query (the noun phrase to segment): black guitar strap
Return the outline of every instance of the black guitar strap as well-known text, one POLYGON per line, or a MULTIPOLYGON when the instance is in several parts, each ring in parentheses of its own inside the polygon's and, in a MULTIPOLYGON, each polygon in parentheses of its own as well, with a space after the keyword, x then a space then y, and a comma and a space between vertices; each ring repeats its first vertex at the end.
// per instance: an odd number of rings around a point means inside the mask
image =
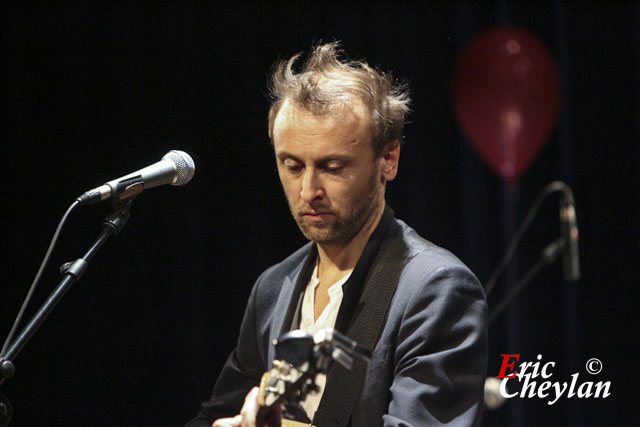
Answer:
MULTIPOLYGON (((408 249, 402 239, 394 239, 401 231, 393 218, 393 211, 387 207, 378 227, 372 235, 349 280, 345 283, 343 300, 337 318, 335 328, 369 350, 373 350, 383 330, 389 305, 394 294, 401 274, 408 261, 406 254, 408 249)), ((322 427, 344 427, 349 425, 352 413, 360 395, 367 370, 367 362, 355 357, 351 371, 335 363, 329 371, 325 388, 319 407, 314 417, 313 424, 322 427)))

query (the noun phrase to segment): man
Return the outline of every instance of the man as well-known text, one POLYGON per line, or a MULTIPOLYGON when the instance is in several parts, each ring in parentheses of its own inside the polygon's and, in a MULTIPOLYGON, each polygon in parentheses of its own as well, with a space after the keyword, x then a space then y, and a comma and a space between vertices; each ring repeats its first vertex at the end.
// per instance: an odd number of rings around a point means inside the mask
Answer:
MULTIPOLYGON (((306 400, 299 420, 319 426, 434 425, 476 425, 480 422, 487 353, 486 330, 486 304, 483 289, 469 269, 452 254, 419 237, 415 231, 397 219, 384 201, 386 183, 397 175, 404 119, 409 107, 407 89, 394 83, 390 74, 380 72, 361 62, 342 61, 336 42, 315 48, 299 74, 291 70, 298 56, 277 65, 270 84, 273 100, 269 113, 269 134, 274 148, 279 176, 291 211, 301 231, 311 242, 261 275, 254 286, 244 316, 237 347, 227 361, 215 385, 212 396, 189 426, 210 425, 213 420, 238 414, 248 392, 259 383, 260 375, 271 368, 274 354, 272 340, 287 331, 300 328, 311 334, 327 326, 333 327, 374 352, 369 364, 357 360, 351 372, 335 364, 320 382, 320 392, 306 400)), ((255 389, 247 397, 243 414, 217 421, 216 425, 251 425, 256 395, 255 389)))

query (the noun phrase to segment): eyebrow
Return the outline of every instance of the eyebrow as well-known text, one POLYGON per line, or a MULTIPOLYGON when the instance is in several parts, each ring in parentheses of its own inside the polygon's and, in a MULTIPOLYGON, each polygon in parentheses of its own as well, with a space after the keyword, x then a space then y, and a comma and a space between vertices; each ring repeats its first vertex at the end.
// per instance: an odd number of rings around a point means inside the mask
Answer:
MULTIPOLYGON (((347 162, 351 160, 350 156, 338 154, 329 154, 318 159, 313 162, 319 164, 324 164, 332 161, 336 161, 347 162)), ((286 151, 281 151, 276 154, 277 158, 282 161, 288 158, 290 158, 297 161, 302 162, 300 158, 286 151)))

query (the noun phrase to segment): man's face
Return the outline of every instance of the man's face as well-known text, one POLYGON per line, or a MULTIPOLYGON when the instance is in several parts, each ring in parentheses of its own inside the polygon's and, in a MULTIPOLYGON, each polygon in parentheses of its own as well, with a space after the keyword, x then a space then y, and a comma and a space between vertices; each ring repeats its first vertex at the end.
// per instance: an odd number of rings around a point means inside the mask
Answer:
POLYGON ((338 113, 316 116, 286 100, 275 118, 273 140, 279 174, 291 212, 304 235, 318 244, 347 245, 364 227, 369 225, 384 203, 384 181, 381 175, 384 159, 374 157, 372 146, 372 129, 361 109, 344 107, 338 113))

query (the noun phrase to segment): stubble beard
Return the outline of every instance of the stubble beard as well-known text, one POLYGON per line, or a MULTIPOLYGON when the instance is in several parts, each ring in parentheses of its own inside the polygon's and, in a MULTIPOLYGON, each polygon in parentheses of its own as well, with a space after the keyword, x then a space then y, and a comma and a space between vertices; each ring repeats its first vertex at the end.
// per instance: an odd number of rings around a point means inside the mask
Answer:
POLYGON ((350 242, 362 231, 365 226, 369 226, 377 210, 379 202, 378 200, 379 192, 376 188, 377 182, 374 174, 371 178, 365 191, 355 198, 345 212, 336 212, 318 204, 305 205, 299 208, 294 208, 289 199, 288 201, 291 212, 298 226, 305 237, 318 244, 335 245, 346 245, 350 242), (305 218, 303 212, 313 209, 324 212, 328 211, 333 215, 334 221, 327 224, 312 222, 305 218))

